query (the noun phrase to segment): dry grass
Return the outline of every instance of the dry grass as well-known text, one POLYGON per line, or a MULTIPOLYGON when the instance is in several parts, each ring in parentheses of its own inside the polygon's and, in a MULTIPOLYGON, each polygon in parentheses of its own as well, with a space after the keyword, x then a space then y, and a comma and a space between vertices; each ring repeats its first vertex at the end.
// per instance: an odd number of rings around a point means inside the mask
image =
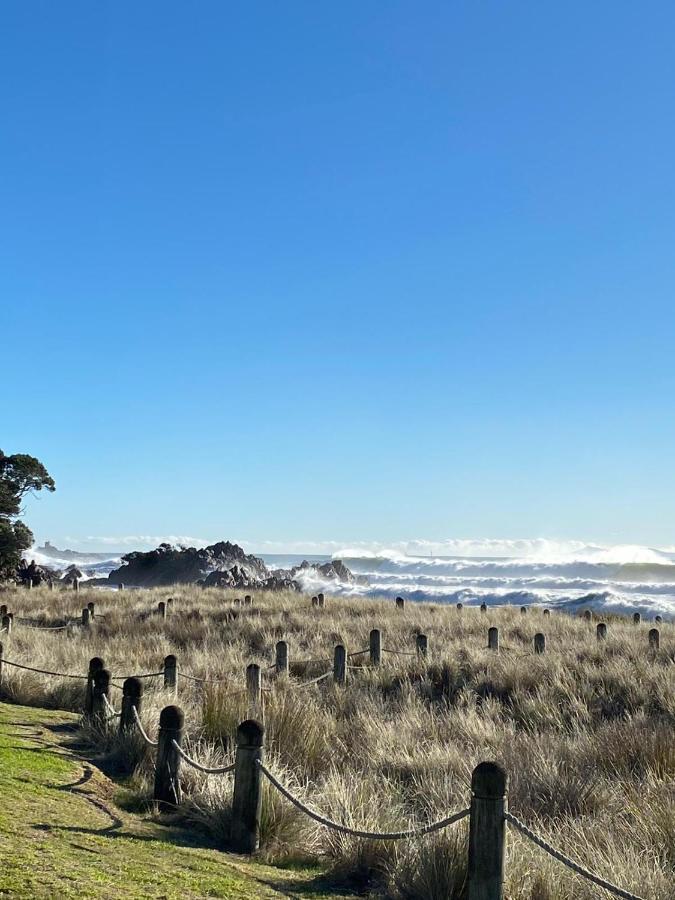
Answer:
MULTIPOLYGON (((607 643, 597 644, 594 626, 579 618, 506 609, 480 610, 408 604, 402 613, 390 601, 327 599, 325 609, 312 608, 308 598, 288 593, 257 597, 253 607, 234 606, 230 592, 188 587, 169 590, 110 592, 7 591, 0 597, 18 616, 53 625, 76 615, 92 599, 99 614, 91 630, 41 631, 17 622, 4 646, 5 658, 58 671, 85 673, 90 656, 102 656, 114 677, 158 670, 167 654, 174 653, 183 672, 226 683, 204 686, 180 677, 177 702, 185 709, 190 752, 206 763, 230 759, 235 726, 249 713, 241 691, 247 663, 272 666, 276 641, 283 638, 290 644, 291 678, 278 680, 267 670, 264 717, 269 765, 318 810, 353 826, 386 830, 432 819, 467 805, 471 770, 482 759, 498 759, 508 771, 510 809, 586 866, 651 900, 675 899, 675 626, 662 624, 660 651, 648 649, 647 625, 612 618, 607 643), (351 652, 365 648, 372 627, 382 628, 384 649, 412 652, 418 632, 429 635, 429 659, 385 653, 380 670, 369 669, 366 656, 354 659, 345 691, 329 683, 299 690, 297 684, 330 669, 330 662, 301 664, 305 659, 329 660, 338 641, 351 652), (488 625, 498 625, 503 649, 498 655, 485 650, 488 625), (530 652, 536 631, 546 632, 549 652, 539 657, 530 652), (175 598, 166 622, 148 613, 169 596, 175 598)), ((412 843, 379 843, 344 837, 314 826, 273 791, 265 789, 262 840, 272 858, 326 856, 344 877, 385 896, 410 899, 466 896, 466 824, 412 843)), ((513 900, 567 900, 597 897, 598 892, 510 830, 505 893, 513 900)), ((214 778, 185 769, 185 815, 226 840, 231 794, 230 777, 214 778)), ((20 703, 80 709, 83 689, 77 681, 49 678, 4 667, 3 695, 20 703)), ((149 782, 152 759, 139 747, 124 748, 113 734, 93 736, 123 767, 135 769, 140 792, 149 782)), ((153 732, 160 708, 171 700, 157 679, 147 682, 143 719, 153 732)))

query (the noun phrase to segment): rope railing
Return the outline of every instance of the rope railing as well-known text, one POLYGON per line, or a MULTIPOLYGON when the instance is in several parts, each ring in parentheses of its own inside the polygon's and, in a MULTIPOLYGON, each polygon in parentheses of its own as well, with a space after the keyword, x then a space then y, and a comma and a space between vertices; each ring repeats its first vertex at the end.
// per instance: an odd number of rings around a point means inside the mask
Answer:
POLYGON ((197 683, 212 684, 224 684, 228 683, 230 679, 207 679, 191 675, 178 669, 176 673, 178 677, 181 677, 197 683))
POLYGON ((555 859, 569 868, 577 874, 613 894, 626 900, 642 900, 642 898, 617 886, 582 866, 555 848, 542 837, 538 835, 511 813, 507 812, 504 815, 505 819, 526 837, 555 859))
POLYGON ((72 678, 73 679, 87 680, 87 676, 84 675, 58 672, 28 666, 4 659, 2 661, 3 666, 8 665, 20 669, 54 677, 72 678))
POLYGON ((389 841, 403 840, 426 835, 449 826, 467 817, 470 812, 469 808, 460 811, 435 822, 414 828, 393 832, 379 832, 356 829, 351 827, 331 820, 305 804, 277 779, 262 762, 258 761, 259 768, 272 785, 290 802, 302 812, 318 823, 332 830, 355 837, 374 840, 389 841))
POLYGON ((332 675, 333 673, 332 669, 325 673, 309 681, 296 684, 291 682, 289 686, 293 689, 300 689, 304 688, 309 687, 323 681, 332 675))
POLYGON ((153 747, 157 747, 159 743, 158 741, 152 741, 147 734, 143 726, 137 709, 135 705, 131 707, 135 722, 137 726, 142 737, 147 745, 153 747))
POLYGON ((177 741, 173 738, 172 745, 180 757, 189 765, 201 772, 210 775, 218 775, 227 774, 235 770, 235 763, 218 767, 207 767, 190 757, 183 749, 177 741))
POLYGON ((117 718, 121 716, 121 712, 117 712, 114 708, 110 702, 108 698, 105 693, 101 695, 103 699, 104 703, 109 713, 107 719, 117 718))

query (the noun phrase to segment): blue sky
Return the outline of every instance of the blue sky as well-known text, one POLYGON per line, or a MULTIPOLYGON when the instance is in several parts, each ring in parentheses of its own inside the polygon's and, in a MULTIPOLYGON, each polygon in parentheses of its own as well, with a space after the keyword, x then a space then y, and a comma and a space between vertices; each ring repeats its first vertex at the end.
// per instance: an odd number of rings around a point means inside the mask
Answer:
POLYGON ((674 7, 667 3, 322 3, 16 2, 4 3, 0 20, 0 328, 3 336, 0 447, 37 454, 57 480, 57 493, 29 501, 26 518, 40 540, 182 535, 260 543, 540 536, 654 544, 674 544, 675 369, 673 362, 675 263, 675 101, 674 7))

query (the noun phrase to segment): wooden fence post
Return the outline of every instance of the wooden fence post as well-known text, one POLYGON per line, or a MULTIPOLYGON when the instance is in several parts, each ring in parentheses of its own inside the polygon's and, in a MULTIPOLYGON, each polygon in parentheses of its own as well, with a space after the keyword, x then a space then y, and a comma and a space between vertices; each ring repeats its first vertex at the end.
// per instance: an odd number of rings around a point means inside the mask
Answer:
POLYGON ((379 666, 381 662, 381 633, 379 629, 371 629, 369 636, 369 643, 370 663, 374 666, 379 666))
POLYGON ((103 659, 98 657, 92 657, 89 662, 85 694, 85 714, 91 715, 93 711, 93 688, 94 676, 96 672, 104 669, 105 665, 103 659))
POLYGON ((178 806, 181 800, 180 771, 180 757, 176 749, 173 745, 173 740, 180 746, 182 742, 182 733, 184 721, 183 711, 177 706, 171 705, 163 708, 160 714, 153 800, 161 805, 178 806))
POLYGON ((173 598, 169 597, 166 601, 166 605, 167 613, 168 614, 172 606, 174 601, 173 598))
MULTIPOLYGON (((662 622, 662 616, 660 615, 656 615, 654 620, 656 624, 661 624, 662 622)), ((0 609, 1 611, 1 607, 0 609)))
POLYGON ((275 654, 276 652, 275 661, 276 671, 278 675, 289 675, 289 656, 288 645, 286 641, 281 640, 276 643, 275 654))
POLYGON ((246 673, 246 680, 247 692, 250 705, 255 708, 259 708, 262 696, 261 677, 261 673, 259 665, 252 663, 247 666, 246 673))
POLYGON ((102 668, 95 671, 93 675, 92 698, 92 718, 103 724, 109 714, 106 700, 109 701, 110 685, 110 672, 106 669, 102 668))
POLYGON ((164 688, 171 688, 175 689, 177 684, 177 660, 175 655, 171 654, 165 657, 164 662, 164 688))
POLYGON ((632 618, 633 622, 635 625, 639 625, 641 621, 641 615, 639 612, 635 612, 632 618))
POLYGON ((405 600, 404 598, 399 596, 400 597, 396 597, 395 604, 396 602, 396 608, 402 610, 405 608, 405 600))
POLYGON ((157 613, 161 619, 166 619, 166 605, 164 601, 159 601, 157 607, 157 613))
POLYGON ((1 606, 0 604, 0 619, 4 618, 5 614, 7 616, 8 608, 6 604, 2 604, 1 606))
POLYGON ((456 604, 456 608, 458 611, 462 611, 463 609, 463 603, 459 602, 456 604))
POLYGON ((252 600, 252 596, 250 595, 245 595, 244 600, 244 605, 249 606, 251 606, 253 601, 252 600))
POLYGON ((534 637, 534 652, 537 654, 541 654, 545 653, 546 649, 546 636, 542 633, 536 633, 534 637))
POLYGON ((238 853, 253 854, 259 847, 260 818, 262 795, 262 773, 258 763, 263 761, 263 726, 255 720, 246 720, 240 724, 237 730, 237 740, 231 820, 231 846, 238 853))
POLYGON ((488 649, 495 651, 499 651, 499 631, 497 627, 493 626, 488 629, 488 649))
POLYGON ((416 649, 418 656, 427 657, 428 653, 428 640, 427 635, 419 633, 416 637, 416 649))
POLYGON ((589 624, 592 620, 592 614, 591 610, 586 610, 584 611, 583 616, 584 620, 588 622, 589 624))
POLYGON ((89 602, 87 605, 90 615, 90 620, 93 620, 95 617, 95 606, 94 602, 89 602))
POLYGON ((506 774, 498 764, 484 761, 473 770, 471 788, 472 792, 469 833, 468 885, 468 900, 503 900, 503 880, 505 847, 506 774))
POLYGON ((651 649, 658 650, 660 645, 660 634, 658 628, 651 628, 648 635, 649 642, 649 646, 651 649))
POLYGON ((607 625, 603 622, 599 622, 596 627, 596 637, 598 641, 602 641, 606 640, 607 636, 607 625))
POLYGON ((141 679, 134 677, 126 678, 123 684, 123 693, 119 729, 120 733, 129 732, 133 731, 136 725, 133 707, 135 707, 137 712, 140 716, 142 704, 143 690, 143 684, 141 679))
POLYGON ((3 664, 3 660, 4 650, 3 645, 0 641, 0 691, 1 693, 2 684, 3 664))
POLYGON ((526 606, 522 606, 521 605, 520 610, 521 615, 523 615, 527 614, 527 608, 526 606))
POLYGON ((13 622, 11 614, 7 613, 2 618, 1 626, 8 636, 11 634, 12 626, 13 622))
POLYGON ((482 602, 480 606, 480 610, 482 613, 486 613, 487 611, 487 604, 484 602, 482 602))
POLYGON ((25 586, 27 590, 31 590, 33 586, 33 581, 31 577, 28 577, 25 583, 25 586))
POLYGON ((79 578, 74 578, 73 583, 73 589, 75 592, 79 592, 80 588, 79 578))
POLYGON ((318 607, 323 608, 325 604, 325 598, 323 593, 319 593, 317 598, 318 600, 318 607))
POLYGON ((333 675, 334 683, 343 686, 346 684, 346 648, 341 644, 337 644, 334 649, 333 670, 333 675))
POLYGON ((123 591, 125 588, 125 587, 124 583, 118 583, 118 589, 119 591, 123 591))
POLYGON ((90 611, 87 606, 82 609, 82 626, 89 627, 90 623, 90 611))
POLYGON ((318 597, 316 596, 312 596, 311 601, 313 607, 319 606, 318 605, 318 597))
POLYGON ((544 608, 543 615, 549 617, 550 615, 550 610, 546 608, 545 610, 544 608))

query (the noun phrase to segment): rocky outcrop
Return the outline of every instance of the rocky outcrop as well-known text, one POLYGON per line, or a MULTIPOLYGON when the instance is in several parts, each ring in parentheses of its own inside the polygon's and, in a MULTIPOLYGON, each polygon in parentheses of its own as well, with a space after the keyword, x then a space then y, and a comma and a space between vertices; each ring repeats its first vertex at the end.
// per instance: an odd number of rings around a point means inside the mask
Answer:
POLYGON ((23 562, 19 568, 17 574, 18 581, 26 586, 30 581, 33 586, 43 584, 49 584, 58 580, 59 573, 47 567, 37 565, 33 559, 30 563, 23 562))
POLYGON ((318 565, 304 561, 300 566, 287 570, 270 570, 260 558, 246 554, 242 548, 228 541, 214 544, 202 549, 178 547, 162 543, 157 549, 147 552, 132 552, 122 557, 123 565, 109 574, 107 583, 141 587, 165 586, 182 583, 199 583, 206 587, 218 587, 234 589, 277 590, 289 589, 302 590, 301 580, 303 575, 314 574, 320 578, 351 584, 360 582, 340 560, 318 565))
POLYGON ((82 580, 85 574, 76 566, 72 564, 65 569, 61 576, 61 581, 66 584, 72 584, 76 581, 82 580))

